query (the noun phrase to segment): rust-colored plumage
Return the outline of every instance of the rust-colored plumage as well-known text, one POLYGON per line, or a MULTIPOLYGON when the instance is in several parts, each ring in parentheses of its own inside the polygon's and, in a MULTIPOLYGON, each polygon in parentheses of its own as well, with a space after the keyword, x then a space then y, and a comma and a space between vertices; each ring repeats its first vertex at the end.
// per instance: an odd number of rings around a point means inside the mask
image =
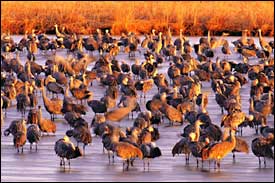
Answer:
POLYGON ((117 155, 118 156, 124 160, 123 163, 123 169, 124 171, 125 160, 127 164, 126 170, 128 170, 129 169, 130 159, 138 157, 139 159, 143 159, 143 154, 141 150, 133 145, 129 143, 125 142, 119 142, 115 144, 115 151, 117 155))
POLYGON ((216 162, 219 168, 220 168, 220 160, 222 159, 231 152, 232 152, 236 145, 235 130, 231 130, 231 141, 224 141, 216 144, 212 146, 209 150, 209 159, 214 159, 216 162))
POLYGON ((14 139, 13 140, 15 148, 17 148, 17 152, 19 153, 19 149, 21 146, 22 150, 21 148, 21 153, 23 153, 23 146, 25 145, 26 141, 26 133, 22 131, 18 131, 14 136, 14 139))
POLYGON ((246 119, 246 115, 245 113, 240 111, 237 111, 231 114, 223 115, 222 119, 221 126, 228 127, 235 127, 239 126, 243 121, 244 123, 245 117, 246 119))
POLYGON ((55 120, 54 119, 54 114, 62 114, 62 111, 61 110, 63 106, 63 100, 59 99, 51 99, 47 98, 45 91, 44 86, 42 86, 42 94, 44 105, 48 113, 49 112, 51 115, 51 119, 55 120))
POLYGON ((55 133, 56 131, 56 124, 52 121, 50 119, 46 119, 42 117, 42 110, 40 105, 38 108, 38 124, 41 131, 42 132, 51 133, 55 133))
POLYGON ((106 113, 105 116, 106 120, 112 121, 114 122, 118 122, 125 118, 132 110, 132 108, 128 106, 129 107, 123 107, 115 109, 106 113))
POLYGON ((175 108, 167 104, 164 104, 161 108, 161 112, 165 114, 165 115, 173 125, 173 122, 183 123, 183 117, 181 112, 180 112, 175 108))

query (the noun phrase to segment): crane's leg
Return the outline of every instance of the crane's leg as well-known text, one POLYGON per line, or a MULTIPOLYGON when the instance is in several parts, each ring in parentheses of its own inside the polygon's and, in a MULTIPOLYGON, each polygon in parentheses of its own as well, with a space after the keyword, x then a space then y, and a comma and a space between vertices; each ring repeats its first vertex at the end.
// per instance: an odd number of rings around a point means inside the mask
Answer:
POLYGON ((260 157, 258 157, 259 161, 259 167, 261 167, 261 161, 260 157))
POLYGON ((109 165, 111 162, 110 157, 110 153, 108 149, 108 155, 109 165))
POLYGON ((220 160, 218 160, 217 165, 220 170, 220 160))
POLYGON ((129 170, 130 160, 128 158, 127 163, 127 172, 129 170))
POLYGON ((145 172, 145 158, 143 161, 143 166, 145 172))
POLYGON ((36 142, 36 150, 37 152, 37 148, 38 144, 36 142))

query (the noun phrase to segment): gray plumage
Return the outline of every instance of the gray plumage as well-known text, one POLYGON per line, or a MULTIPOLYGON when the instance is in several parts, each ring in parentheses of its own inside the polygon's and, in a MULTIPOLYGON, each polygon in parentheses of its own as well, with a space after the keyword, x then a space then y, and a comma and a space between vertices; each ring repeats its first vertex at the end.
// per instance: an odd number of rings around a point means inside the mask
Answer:
POLYGON ((37 145, 41 138, 41 131, 40 131, 38 126, 35 124, 33 124, 29 126, 27 130, 27 138, 30 144, 30 149, 32 149, 32 144, 35 143, 36 143, 36 152, 37 150, 37 145))
POLYGON ((60 158, 60 166, 64 165, 64 169, 65 167, 65 158, 69 161, 68 163, 70 168, 70 159, 73 159, 82 156, 82 153, 79 148, 74 146, 72 142, 70 142, 69 138, 65 136, 65 137, 56 141, 54 149, 56 153, 60 158))

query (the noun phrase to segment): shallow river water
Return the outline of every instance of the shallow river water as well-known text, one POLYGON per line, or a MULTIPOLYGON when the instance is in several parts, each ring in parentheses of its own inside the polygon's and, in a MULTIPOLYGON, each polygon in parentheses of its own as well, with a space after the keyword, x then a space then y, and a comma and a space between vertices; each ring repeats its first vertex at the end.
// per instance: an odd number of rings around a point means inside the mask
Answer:
MULTIPOLYGON (((179 181, 183 182, 198 181, 216 182, 217 181, 232 181, 236 182, 249 181, 265 181, 274 182, 274 161, 267 158, 267 165, 264 169, 259 167, 258 159, 250 150, 248 154, 240 153, 236 153, 236 162, 233 161, 231 152, 221 161, 221 170, 214 169, 212 164, 210 169, 207 162, 203 168, 197 168, 195 158, 190 157, 190 164, 186 166, 184 155, 172 157, 171 151, 174 144, 180 139, 179 135, 186 124, 179 126, 165 127, 167 123, 167 119, 159 126, 160 138, 156 143, 162 151, 162 156, 151 161, 149 172, 143 172, 143 164, 141 160, 135 160, 134 167, 130 167, 129 171, 122 171, 122 160, 115 157, 115 164, 109 164, 107 154, 102 152, 102 147, 101 138, 93 136, 92 144, 86 147, 86 152, 85 156, 71 160, 71 169, 66 168, 65 170, 59 166, 59 157, 55 154, 54 147, 55 142, 64 136, 69 127, 64 118, 59 115, 56 121, 57 127, 57 131, 55 135, 43 136, 38 146, 38 152, 29 150, 29 142, 26 143, 23 154, 18 154, 16 150, 13 146, 12 136, 1 136, 1 181, 95 181, 179 181)), ((203 82, 202 92, 207 92, 209 101, 207 109, 212 119, 213 123, 220 125, 222 115, 220 109, 215 100, 215 96, 210 86, 210 82, 203 82)), ((4 124, 1 130, 3 132, 9 125, 12 120, 18 119, 22 116, 16 109, 16 101, 13 101, 13 105, 7 111, 7 116, 4 120, 4 124)), ((251 81, 241 88, 242 110, 248 114, 249 101, 248 103, 251 81)), ((101 98, 105 89, 95 80, 92 87, 88 88, 94 93, 95 100, 101 98)), ((248 127, 244 129, 243 137, 251 146, 251 141, 256 137, 255 130, 248 127)), ((124 128, 133 125, 133 120, 126 118, 118 124, 124 128)), ((120 52, 117 58, 119 61, 124 60, 131 64, 134 62, 129 60, 127 54, 120 52)), ((44 118, 51 118, 44 107, 42 97, 39 97, 39 105, 42 106, 44 118)), ((94 114, 88 106, 89 112, 83 117, 89 124, 94 114)), ((229 56, 229 60, 241 61, 238 55, 234 53, 232 44, 230 44, 233 54, 229 56)), ((39 54, 36 57, 38 63, 44 65, 47 57, 39 54)), ((159 73, 166 73, 169 63, 165 62, 159 69, 159 73)), ((156 85, 147 95, 147 99, 151 98, 157 91, 156 85)), ((273 116, 268 116, 268 125, 274 127, 274 121, 273 116)), ((191 44, 198 43, 199 36, 190 38, 191 44)), ((223 58, 220 47, 216 51, 214 61, 217 55, 223 58)), ((58 50, 56 54, 65 56, 66 52, 63 50, 58 50)), ((23 65, 26 59, 26 55, 19 55, 23 65)), ((227 37, 228 41, 236 40, 240 37, 227 37)), ((23 36, 12 36, 16 42, 23 36)), ((252 59, 249 61, 253 64, 257 63, 258 59, 252 59)), ((136 54, 142 62, 145 56, 136 54)), ((259 45, 258 38, 254 38, 255 42, 259 45)), ((141 106, 145 110, 145 105, 142 101, 141 106)), ((274 39, 272 38, 265 38, 267 41, 274 39)), ((89 67, 93 67, 94 62, 89 67)), ((74 143, 75 141, 71 138, 74 143)))

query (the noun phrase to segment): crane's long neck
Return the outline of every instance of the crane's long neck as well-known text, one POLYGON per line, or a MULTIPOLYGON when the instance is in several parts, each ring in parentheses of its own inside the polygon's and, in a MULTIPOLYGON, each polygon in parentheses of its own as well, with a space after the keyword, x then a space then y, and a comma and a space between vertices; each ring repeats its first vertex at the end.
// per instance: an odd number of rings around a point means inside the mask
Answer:
POLYGON ((27 82, 25 82, 25 88, 24 93, 27 97, 28 95, 28 90, 29 88, 27 82))
POLYGON ((210 60, 209 65, 208 71, 210 72, 213 72, 212 62, 210 60))
POLYGON ((73 76, 70 77, 69 88, 72 89, 74 88, 73 81, 73 76))
POLYGON ((112 74, 113 74, 112 67, 111 69, 111 64, 108 64, 109 73, 112 74))
POLYGON ((162 43, 162 34, 160 32, 159 37, 159 42, 162 43))
POLYGON ((207 39, 209 46, 210 44, 210 31, 208 31, 208 35, 207 39))
POLYGON ((44 85, 42 85, 42 96, 45 106, 47 102, 48 104, 48 98, 47 98, 45 90, 44 85))
POLYGON ((236 145, 236 141, 235 132, 234 130, 231 130, 231 141, 232 149, 234 149, 236 145))
POLYGON ((86 87, 88 84, 88 80, 87 82, 86 75, 84 73, 82 77, 83 81, 83 83, 86 87))
POLYGON ((229 136, 229 130, 231 130, 227 127, 223 129, 225 130, 224 131, 222 137, 222 141, 226 141, 229 136))
POLYGON ((181 41, 180 42, 181 45, 180 50, 181 48, 180 52, 182 55, 185 54, 184 47, 184 42, 183 38, 180 38, 181 41))
POLYGON ((195 123, 195 132, 196 136, 194 140, 194 141, 198 142, 199 141, 200 133, 200 125, 197 123, 195 123))
POLYGON ((198 50, 198 54, 201 55, 202 54, 201 45, 199 43, 198 50))
POLYGON ((254 102, 252 98, 250 99, 249 112, 254 112, 254 102))
POLYGON ((60 35, 61 34, 58 29, 58 26, 55 26, 56 35, 60 35))
POLYGON ((183 40, 182 30, 180 30, 180 32, 179 36, 180 40, 183 40))
POLYGON ((268 93, 268 105, 271 105, 272 101, 272 95, 270 94, 272 94, 270 90, 268 93))
POLYGON ((38 110, 38 123, 40 123, 42 118, 42 111, 41 106, 38 110))
POLYGON ((216 66, 217 68, 221 68, 220 61, 220 59, 217 59, 216 62, 216 66))
POLYGON ((65 90, 64 96, 67 97, 69 96, 69 87, 67 86, 65 90))
POLYGON ((24 38, 25 39, 27 39, 27 33, 29 32, 25 31, 24 38))
POLYGON ((257 31, 259 32, 259 39, 260 41, 264 38, 262 38, 261 30, 257 31))
POLYGON ((28 75, 32 75, 31 70, 31 66, 29 61, 27 61, 26 64, 26 71, 28 75))
POLYGON ((132 131, 131 135, 133 140, 135 141, 136 144, 138 140, 138 132, 136 131, 132 131))

